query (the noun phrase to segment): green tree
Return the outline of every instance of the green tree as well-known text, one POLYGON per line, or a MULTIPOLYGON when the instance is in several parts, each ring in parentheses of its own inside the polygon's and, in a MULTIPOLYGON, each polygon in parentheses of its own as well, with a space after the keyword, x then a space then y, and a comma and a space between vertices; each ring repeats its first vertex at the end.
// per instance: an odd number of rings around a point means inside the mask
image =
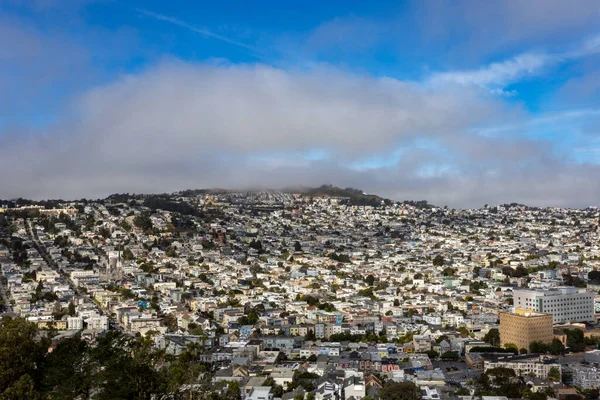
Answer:
POLYGON ((149 213, 142 213, 135 217, 133 222, 135 226, 144 230, 151 230, 153 227, 152 221, 151 221, 149 213))
POLYGON ((370 286, 374 286, 373 285, 375 281, 375 277, 371 274, 370 274, 365 278, 365 282, 370 286))
POLYGON ((205 370, 204 366, 195 361, 199 357, 203 350, 203 345, 196 343, 188 345, 186 349, 174 360, 173 359, 168 367, 167 387, 171 393, 179 389, 182 385, 196 383, 200 374, 205 370))
POLYGON ((411 382, 403 382, 397 383, 393 382, 385 385, 381 391, 380 396, 380 400, 421 400, 421 392, 418 386, 411 382))
POLYGON ((96 383, 98 391, 94 397, 99 400, 106 400, 120 398, 150 399, 154 395, 160 395, 166 386, 165 377, 156 370, 155 366, 161 357, 161 353, 153 349, 153 343, 150 337, 141 337, 131 338, 116 331, 109 331, 107 335, 99 339, 97 345, 91 352, 92 360, 102 366, 96 374, 96 383))
POLYGON ((76 312, 75 304, 71 301, 68 306, 68 312, 69 316, 75 316, 76 312))
POLYGON ((134 259, 134 255, 132 251, 128 248, 125 248, 123 251, 122 255, 124 260, 132 260, 134 259))
POLYGON ((228 386, 223 398, 223 400, 241 400, 241 392, 239 382, 235 381, 230 381, 229 383, 228 381, 228 386))
POLYGON ((512 369, 500 367, 490 369, 480 376, 475 382, 475 396, 490 395, 494 396, 498 395, 502 396, 506 396, 510 398, 520 398, 526 386, 522 377, 516 375, 515 371, 512 369))
POLYGON ((539 341, 534 341, 530 343, 529 348, 530 353, 545 353, 549 350, 549 345, 539 341))
POLYGON ((488 331, 488 332, 483 338, 484 341, 490 344, 495 347, 499 346, 500 342, 500 334, 498 329, 497 328, 493 328, 488 331))
POLYGON ((441 356, 442 359, 449 360, 457 360, 460 358, 458 352, 456 351, 445 351, 441 356))
POLYGON ((515 344, 511 343, 506 343, 504 346, 505 349, 511 350, 516 354, 517 354, 519 350, 517 346, 515 344))
POLYGON ((39 399, 40 395, 35 386, 35 382, 29 374, 26 374, 19 377, 17 381, 13 383, 5 390, 4 390, 0 396, 1 399, 12 400, 32 400, 39 399))
POLYGON ((36 326, 22 319, 6 318, 0 321, 0 398, 27 398, 29 394, 32 398, 36 398, 38 393, 36 384, 39 380, 44 358, 50 343, 45 335, 41 340, 36 340, 38 333, 36 326))
POLYGON ((544 393, 542 391, 538 391, 538 392, 529 393, 526 397, 530 400, 547 400, 548 396, 544 393))
POLYGON ((431 360, 432 358, 432 360, 438 357, 439 355, 440 354, 436 351, 434 350, 430 350, 426 352, 426 353, 431 360))
POLYGON ((463 335, 468 335, 469 333, 469 332, 466 327, 459 327, 457 330, 457 332, 463 335))
POLYGON ((549 379, 555 382, 560 382, 561 376, 559 369, 556 367, 551 367, 549 371, 548 372, 548 379, 549 379))
POLYGON ((567 336, 567 346, 571 351, 575 352, 579 352, 585 350, 585 344, 583 331, 579 329, 564 329, 564 332, 567 336))
POLYGON ((551 354, 555 355, 564 354, 565 350, 565 346, 563 344, 559 339, 555 338, 554 338, 549 347, 549 350, 551 354))
POLYGON ((80 397, 89 398, 93 384, 93 367, 88 356, 89 352, 89 347, 87 342, 77 337, 67 339, 59 343, 56 347, 47 357, 44 364, 42 383, 42 391, 53 398, 66 399, 72 399, 80 397))

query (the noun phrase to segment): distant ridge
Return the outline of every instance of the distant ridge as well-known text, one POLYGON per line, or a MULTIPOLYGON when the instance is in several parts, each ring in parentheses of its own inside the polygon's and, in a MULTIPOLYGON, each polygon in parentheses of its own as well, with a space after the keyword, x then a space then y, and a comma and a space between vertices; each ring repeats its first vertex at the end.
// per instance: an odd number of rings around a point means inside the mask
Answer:
MULTIPOLYGON (((115 193, 108 196, 104 199, 114 203, 125 202, 132 200, 142 200, 146 203, 150 204, 159 203, 167 201, 173 203, 173 196, 191 197, 204 194, 225 195, 233 193, 283 192, 281 193, 296 194, 318 198, 330 197, 343 199, 343 204, 362 206, 378 206, 395 204, 405 204, 420 208, 432 208, 436 207, 430 204, 426 200, 412 201, 414 200, 395 201, 373 194, 367 194, 363 190, 349 187, 345 188, 341 188, 330 184, 325 184, 318 187, 296 186, 289 186, 281 189, 263 188, 249 188, 229 189, 219 188, 189 189, 178 191, 171 193, 115 193)), ((16 199, 14 200, 0 200, 0 204, 6 204, 10 207, 17 205, 39 204, 50 207, 69 201, 61 200, 50 200, 38 201, 23 199, 16 199)), ((86 202, 95 200, 90 200, 82 199, 83 200, 73 200, 86 202)), ((102 199, 98 199, 94 201, 102 201, 102 199)))

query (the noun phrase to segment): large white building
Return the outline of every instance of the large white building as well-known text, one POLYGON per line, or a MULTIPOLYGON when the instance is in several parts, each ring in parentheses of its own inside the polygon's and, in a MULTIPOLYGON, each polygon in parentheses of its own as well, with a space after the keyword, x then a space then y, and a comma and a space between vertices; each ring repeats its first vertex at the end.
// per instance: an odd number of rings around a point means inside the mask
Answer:
POLYGON ((520 289, 515 289, 513 296, 515 309, 529 310, 533 310, 537 312, 553 314, 553 323, 561 323, 593 321, 595 319, 594 308, 594 294, 574 287, 558 287, 544 290, 520 289))
POLYGON ((561 373, 561 365, 555 362, 552 358, 544 356, 537 357, 525 356, 518 356, 514 357, 507 357, 504 359, 500 359, 493 361, 484 361, 484 373, 491 369, 500 367, 512 369, 519 375, 525 375, 532 374, 539 378, 546 379, 551 369, 556 368, 561 373))

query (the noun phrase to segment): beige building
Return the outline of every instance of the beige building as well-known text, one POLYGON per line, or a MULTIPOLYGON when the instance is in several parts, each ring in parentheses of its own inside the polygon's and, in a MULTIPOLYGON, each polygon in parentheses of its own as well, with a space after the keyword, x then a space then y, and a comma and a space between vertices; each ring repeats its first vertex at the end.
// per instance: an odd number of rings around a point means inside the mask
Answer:
POLYGON ((539 341, 545 343, 550 343, 553 339, 552 314, 547 314, 528 311, 517 310, 514 313, 500 312, 500 339, 502 347, 509 342, 516 345, 518 349, 524 348, 529 350, 529 344, 534 341, 539 341))

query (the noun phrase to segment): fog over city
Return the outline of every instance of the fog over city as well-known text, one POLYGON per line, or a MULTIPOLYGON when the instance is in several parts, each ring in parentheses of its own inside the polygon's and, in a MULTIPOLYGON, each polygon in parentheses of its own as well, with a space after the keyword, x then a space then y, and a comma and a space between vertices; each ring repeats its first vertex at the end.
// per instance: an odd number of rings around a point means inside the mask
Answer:
POLYGON ((600 59, 600 38, 592 21, 599 15, 597 2, 504 2, 484 7, 477 2, 462 1, 455 7, 412 4, 403 18, 339 16, 303 32, 262 32, 209 27, 168 13, 116 4, 39 1, 35 5, 16 1, 6 4, 0 23, 3 62, 0 68, 0 197, 63 198, 99 198, 115 192, 167 192, 189 188, 279 188, 291 185, 315 186, 324 183, 356 187, 396 200, 426 199, 434 204, 463 208, 514 201, 527 204, 578 207, 596 204, 600 193, 597 135, 600 124, 596 68, 600 59), (105 6, 119 10, 120 29, 102 28, 93 16, 105 6), (408 35, 400 23, 404 17, 419 29, 408 35), (396 62, 395 69, 379 60, 384 49, 396 62), (393 45, 390 36, 414 41, 419 50, 404 42, 393 45), (193 41, 198 49, 209 46, 205 55, 187 52, 193 41), (152 30, 166 29, 162 42, 155 42, 152 30), (447 43, 467 34, 470 40, 447 43), (32 23, 46 15, 44 23, 32 23), (62 15, 68 23, 57 23, 62 15))

